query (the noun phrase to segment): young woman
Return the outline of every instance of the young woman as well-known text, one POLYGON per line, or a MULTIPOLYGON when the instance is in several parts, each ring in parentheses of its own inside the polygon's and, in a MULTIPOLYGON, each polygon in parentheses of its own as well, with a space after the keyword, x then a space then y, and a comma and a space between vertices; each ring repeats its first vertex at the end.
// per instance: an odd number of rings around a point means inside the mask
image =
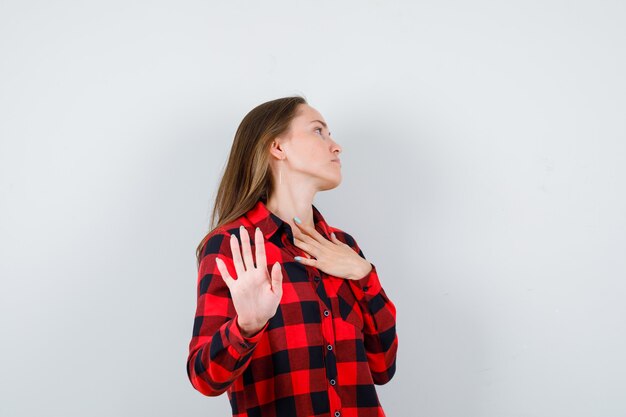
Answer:
POLYGON ((352 235, 327 223, 313 203, 316 192, 336 188, 341 182, 340 147, 331 136, 323 117, 300 96, 272 100, 257 106, 246 115, 237 130, 212 213, 212 222, 219 221, 197 247, 198 271, 197 306, 186 370, 193 387, 205 395, 214 396, 227 392, 233 416, 294 417, 305 416, 364 417, 385 416, 374 386, 387 383, 395 373, 398 339, 396 333, 396 309, 381 286, 375 266, 367 261, 352 235))

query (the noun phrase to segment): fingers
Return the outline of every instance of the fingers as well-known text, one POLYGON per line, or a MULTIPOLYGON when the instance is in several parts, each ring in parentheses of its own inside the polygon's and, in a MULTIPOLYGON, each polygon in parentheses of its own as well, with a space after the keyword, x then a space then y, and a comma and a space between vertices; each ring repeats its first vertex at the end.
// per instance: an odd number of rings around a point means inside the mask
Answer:
POLYGON ((318 260, 317 259, 309 258, 298 257, 298 259, 296 259, 296 261, 302 264, 310 266, 317 268, 318 263, 317 265, 318 260))
POLYGON ((336 236, 334 232, 332 233, 331 234, 331 240, 333 243, 347 246, 344 242, 340 241, 336 236))
POLYGON ((231 285, 234 280, 230 275, 227 268, 225 264, 220 258, 216 258, 216 263, 218 270, 219 270, 222 277, 229 289, 231 288, 231 285))
POLYGON ((230 239, 230 246, 232 254, 233 262, 235 267, 236 273, 238 278, 242 276, 245 270, 242 260, 239 246, 238 241, 236 235, 231 234, 230 239))
POLYGON ((310 254, 314 256, 319 252, 318 248, 303 241, 297 238, 294 238, 294 243, 296 246, 304 251, 309 258, 310 254))
POLYGON ((257 268, 267 271, 267 262, 266 258, 264 237, 262 231, 257 227, 255 231, 255 253, 257 268))
POLYGON ((275 262, 273 266, 271 272, 271 278, 272 290, 277 294, 282 295, 282 282, 283 280, 282 269, 279 262, 275 262))
POLYGON ((305 226, 302 224, 295 222, 300 231, 305 235, 301 236, 297 236, 302 240, 307 241, 316 242, 320 244, 326 244, 330 242, 313 227, 305 226))
POLYGON ((243 260, 245 264, 246 270, 254 269, 255 267, 252 255, 250 240, 250 238, 247 230, 244 226, 240 226, 240 234, 243 256, 243 260))
POLYGON ((300 232, 294 236, 294 242, 298 247, 302 247, 302 245, 307 245, 302 249, 310 253, 314 252, 312 251, 318 252, 324 246, 320 242, 305 233, 300 232))

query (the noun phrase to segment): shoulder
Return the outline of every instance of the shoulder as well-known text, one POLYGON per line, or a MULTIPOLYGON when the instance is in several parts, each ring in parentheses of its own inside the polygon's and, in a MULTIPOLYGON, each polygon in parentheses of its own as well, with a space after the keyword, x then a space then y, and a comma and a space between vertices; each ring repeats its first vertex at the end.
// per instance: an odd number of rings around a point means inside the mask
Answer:
POLYGON ((232 252, 230 246, 230 236, 234 235, 239 239, 240 225, 247 227, 249 223, 244 215, 237 219, 216 228, 207 234, 200 259, 200 263, 207 258, 214 258, 218 255, 223 255, 223 258, 232 259, 232 252))
POLYGON ((205 239, 204 245, 199 259, 199 265, 200 267, 211 259, 217 257, 217 255, 224 254, 229 247, 228 233, 221 226, 209 232, 205 239))

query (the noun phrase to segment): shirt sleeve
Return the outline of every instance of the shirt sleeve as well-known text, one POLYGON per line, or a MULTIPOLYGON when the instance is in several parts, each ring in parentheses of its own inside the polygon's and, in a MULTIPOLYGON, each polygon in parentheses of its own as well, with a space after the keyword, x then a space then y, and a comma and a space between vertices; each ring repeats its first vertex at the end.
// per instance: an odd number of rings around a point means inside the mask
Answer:
POLYGON ((258 332, 250 337, 243 336, 237 322, 237 316, 230 292, 219 271, 215 260, 219 257, 226 265, 232 278, 237 279, 230 248, 229 235, 225 233, 217 233, 207 240, 201 261, 198 267, 197 294, 197 306, 187 362, 187 372, 190 382, 196 390, 207 396, 216 396, 226 391, 247 367, 255 347, 267 328, 269 322, 258 332))
MULTIPOLYGON (((368 361, 374 382, 379 385, 387 383, 395 375, 398 338, 396 331, 396 308, 382 287, 376 267, 371 261, 372 270, 363 277, 357 280, 349 280, 351 288, 357 299, 363 313, 364 325, 364 344, 368 361)), ((366 259, 362 251, 353 237, 345 233, 346 241, 362 258, 366 259)))

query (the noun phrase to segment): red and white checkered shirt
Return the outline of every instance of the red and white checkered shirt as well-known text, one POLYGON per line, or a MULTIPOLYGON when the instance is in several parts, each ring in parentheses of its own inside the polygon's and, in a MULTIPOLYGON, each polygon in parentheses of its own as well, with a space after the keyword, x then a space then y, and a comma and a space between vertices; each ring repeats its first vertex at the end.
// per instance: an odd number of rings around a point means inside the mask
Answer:
MULTIPOLYGON (((344 417, 378 417, 385 416, 374 386, 387 383, 395 373, 398 342, 396 331, 396 309, 382 288, 374 264, 370 273, 356 281, 331 276, 313 267, 294 261, 295 256, 303 256, 304 252, 293 244, 291 227, 267 209, 263 201, 259 200, 254 207, 238 219, 213 231, 204 248, 198 270, 197 305, 187 364, 187 372, 192 386, 204 395, 215 396, 227 392, 233 416, 290 417, 311 416, 344 417), (236 277, 229 240, 231 234, 236 235, 240 243, 239 228, 241 224, 248 230, 254 255, 254 229, 260 227, 266 242, 267 266, 280 262, 283 274, 283 295, 276 313, 259 332, 251 337, 244 337, 237 323, 237 315, 229 290, 221 276, 215 261, 218 256, 225 262, 232 277, 236 277)), ((327 224, 317 208, 313 206, 315 229, 330 241, 330 232, 365 258, 355 240, 348 233, 327 224)))

